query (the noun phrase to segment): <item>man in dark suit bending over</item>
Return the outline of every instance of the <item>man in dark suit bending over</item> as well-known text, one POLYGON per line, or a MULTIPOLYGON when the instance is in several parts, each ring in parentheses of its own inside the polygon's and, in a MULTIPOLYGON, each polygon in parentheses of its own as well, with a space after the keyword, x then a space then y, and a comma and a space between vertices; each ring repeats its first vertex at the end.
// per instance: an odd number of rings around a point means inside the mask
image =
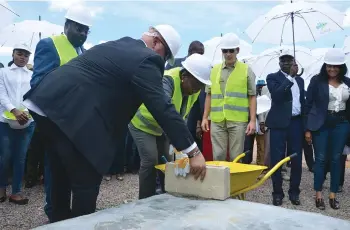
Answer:
MULTIPOLYGON (((302 155, 303 133, 303 121, 302 117, 304 109, 305 100, 304 91, 304 81, 301 77, 297 76, 298 68, 293 55, 283 50, 279 58, 280 71, 268 75, 266 80, 268 89, 271 94, 272 105, 266 119, 266 126, 270 128, 270 150, 271 166, 273 166, 285 157, 286 145, 289 153, 297 153, 298 155, 291 160, 291 172, 290 187, 288 192, 290 201, 295 205, 300 205, 299 195, 300 191, 299 187, 300 185, 302 169, 302 155)), ((284 193, 282 187, 283 182, 280 168, 272 175, 273 189, 273 205, 280 206, 284 197, 284 193)))
POLYGON ((96 210, 96 202, 102 177, 109 169, 117 151, 115 141, 123 137, 125 128, 143 102, 170 139, 175 148, 189 156, 191 171, 198 178, 204 179, 206 168, 204 159, 184 121, 164 94, 162 82, 165 60, 172 64, 175 56, 179 49, 181 40, 179 35, 174 28, 168 25, 158 25, 149 29, 139 40, 127 37, 101 44, 94 47, 43 77, 39 84, 25 95, 25 99, 32 102, 35 106, 28 108, 40 129, 49 138, 49 157, 52 168, 52 190, 53 222, 92 213, 96 210), (72 208, 70 208, 71 191, 73 195, 72 208))

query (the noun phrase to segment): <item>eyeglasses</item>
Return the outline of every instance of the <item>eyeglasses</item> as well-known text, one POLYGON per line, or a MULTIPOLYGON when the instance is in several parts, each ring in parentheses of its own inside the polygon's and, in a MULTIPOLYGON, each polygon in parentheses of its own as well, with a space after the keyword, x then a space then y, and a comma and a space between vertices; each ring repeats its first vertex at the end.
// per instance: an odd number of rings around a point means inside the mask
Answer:
POLYGON ((235 51, 235 49, 222 49, 222 53, 234 53, 235 51))

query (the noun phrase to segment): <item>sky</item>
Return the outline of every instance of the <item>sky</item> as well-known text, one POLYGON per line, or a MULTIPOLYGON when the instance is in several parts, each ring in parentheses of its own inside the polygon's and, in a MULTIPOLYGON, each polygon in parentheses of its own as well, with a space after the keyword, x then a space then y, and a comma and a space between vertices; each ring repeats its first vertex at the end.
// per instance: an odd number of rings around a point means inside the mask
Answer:
MULTIPOLYGON (((139 38, 142 34, 149 26, 159 24, 169 24, 175 27, 180 34, 182 39, 182 46, 180 51, 177 56, 181 57, 186 55, 189 43, 194 40, 198 40, 203 42, 225 33, 231 32, 235 33, 242 39, 250 43, 251 40, 244 32, 249 25, 257 18, 266 13, 273 7, 284 2, 290 2, 286 0, 272 1, 261 0, 257 1, 183 1, 94 1, 72 0, 32 1, 10 1, 8 3, 11 7, 20 17, 15 17, 15 22, 19 22, 23 20, 38 20, 39 16, 44 20, 60 25, 64 24, 64 16, 68 8, 75 4, 81 4, 94 15, 93 25, 85 46, 87 48, 91 47, 104 41, 115 40, 125 36, 139 38)), ((310 48, 337 47, 343 47, 345 37, 350 35, 350 0, 344 1, 318 0, 317 2, 325 2, 334 8, 343 12, 348 12, 345 22, 346 28, 342 31, 334 32, 324 36, 315 42, 306 42, 296 44, 310 48)), ((262 43, 253 43, 253 53, 257 54, 268 48, 276 46, 272 44, 262 43)), ((12 58, 3 52, 0 55, 0 62, 6 63, 12 58)), ((2 46, 2 50, 7 49, 2 46)))

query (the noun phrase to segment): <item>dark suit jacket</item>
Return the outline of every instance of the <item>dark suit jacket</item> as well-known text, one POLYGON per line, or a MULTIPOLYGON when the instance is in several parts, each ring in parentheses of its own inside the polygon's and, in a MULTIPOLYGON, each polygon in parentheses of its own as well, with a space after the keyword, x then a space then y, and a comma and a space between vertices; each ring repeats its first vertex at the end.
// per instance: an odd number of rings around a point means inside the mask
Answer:
MULTIPOLYGON (((34 56, 34 65, 32 78, 30 82, 32 88, 36 86, 47 73, 60 66, 60 59, 56 49, 53 42, 51 38, 44 38, 39 41, 36 47, 35 53, 34 56)), ((85 50, 82 46, 81 49, 83 53, 85 50)))
POLYGON ((184 149, 190 147, 194 142, 183 119, 176 111, 169 98, 165 96, 162 84, 162 79, 164 71, 164 60, 152 50, 146 47, 143 41, 133 39, 129 37, 124 38, 94 46, 81 55, 53 71, 43 78, 37 87, 25 96, 31 100, 63 131, 76 147, 91 163, 100 174, 105 174, 110 167, 117 149, 116 140, 126 134, 123 132, 141 104, 144 103, 168 136, 176 149, 184 149))
MULTIPOLYGON (((268 75, 266 79, 268 89, 271 95, 271 101, 272 99, 271 108, 266 119, 266 126, 270 128, 284 128, 288 127, 291 119, 292 113, 292 100, 293 100, 291 88, 294 83, 287 79, 281 71, 277 71, 279 72, 273 73, 268 75)), ((305 114, 304 113, 305 100, 304 87, 304 80, 300 77, 296 76, 295 79, 298 84, 300 93, 301 115, 305 114)))
MULTIPOLYGON (((305 113, 306 117, 306 129, 311 131, 315 131, 319 129, 324 124, 327 114, 329 99, 329 86, 328 81, 321 80, 321 76, 315 75, 311 80, 307 90, 306 99, 305 113)), ((348 121, 350 117, 350 100, 348 100, 346 106, 346 110, 348 121)), ((345 77, 344 82, 350 88, 350 79, 345 77)))

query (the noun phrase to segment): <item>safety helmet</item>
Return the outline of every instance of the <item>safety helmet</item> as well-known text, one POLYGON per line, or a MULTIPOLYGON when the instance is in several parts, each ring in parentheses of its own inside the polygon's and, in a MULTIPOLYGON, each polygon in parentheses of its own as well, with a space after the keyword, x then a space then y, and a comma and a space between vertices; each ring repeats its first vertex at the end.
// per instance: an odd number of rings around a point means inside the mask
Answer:
POLYGON ((75 7, 71 7, 67 12, 65 16, 65 18, 73 21, 86 26, 91 27, 92 25, 92 17, 93 19, 92 13, 80 6, 73 6, 75 7))
POLYGON ((169 25, 158 25, 153 27, 163 38, 165 41, 171 52, 169 60, 167 60, 170 65, 173 66, 175 61, 175 58, 174 58, 177 54, 181 46, 181 38, 177 31, 171 26, 169 25))
POLYGON ((265 80, 257 80, 257 82, 256 86, 265 86, 266 84, 265 80))
POLYGON ((31 54, 32 52, 30 48, 27 44, 23 43, 20 43, 16 44, 13 48, 13 50, 23 50, 27 51, 31 54))
POLYGON ((222 38, 220 42, 220 48, 223 49, 234 49, 239 47, 240 46, 240 42, 239 38, 236 34, 232 33, 226 33, 222 38))
POLYGON ((211 71, 212 67, 210 62, 207 58, 202 55, 195 53, 186 58, 186 60, 181 63, 183 67, 184 68, 198 80, 203 83, 207 85, 211 85, 210 76, 211 71))
POLYGON ((331 65, 342 65, 346 63, 346 58, 345 54, 343 50, 338 48, 330 48, 326 53, 324 57, 324 63, 331 65))

